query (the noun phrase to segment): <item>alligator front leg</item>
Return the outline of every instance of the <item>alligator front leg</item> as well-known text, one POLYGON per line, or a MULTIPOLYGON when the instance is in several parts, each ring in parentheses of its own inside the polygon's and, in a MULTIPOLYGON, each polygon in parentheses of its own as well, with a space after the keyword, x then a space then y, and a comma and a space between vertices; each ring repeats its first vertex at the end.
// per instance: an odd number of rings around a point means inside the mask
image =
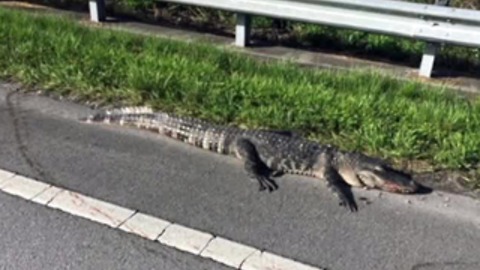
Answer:
POLYGON ((237 156, 241 159, 245 161, 245 169, 247 173, 250 178, 256 180, 259 184, 259 190, 261 191, 265 190, 272 191, 278 189, 278 186, 275 181, 269 178, 271 171, 260 158, 257 151, 255 146, 252 142, 247 139, 241 138, 236 141, 235 146, 235 151, 237 156))
POLYGON ((340 201, 340 205, 348 208, 352 212, 356 212, 358 209, 357 205, 354 199, 353 193, 351 192, 351 188, 344 182, 342 178, 337 171, 332 168, 325 170, 324 177, 327 182, 327 186, 335 195, 340 201))

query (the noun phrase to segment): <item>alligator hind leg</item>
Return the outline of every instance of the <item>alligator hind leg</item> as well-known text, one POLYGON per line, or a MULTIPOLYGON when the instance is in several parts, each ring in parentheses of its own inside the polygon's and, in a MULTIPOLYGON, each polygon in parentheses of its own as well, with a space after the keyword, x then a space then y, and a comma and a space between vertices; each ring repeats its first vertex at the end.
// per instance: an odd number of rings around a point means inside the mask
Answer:
POLYGON ((247 139, 242 138, 237 140, 235 145, 236 149, 236 153, 238 157, 245 161, 245 169, 247 173, 250 178, 256 180, 259 184, 259 190, 261 191, 265 190, 272 191, 278 189, 278 186, 275 181, 269 178, 271 171, 266 165, 260 158, 255 146, 252 142, 247 139))
POLYGON ((350 187, 345 183, 341 177, 338 172, 333 169, 326 169, 328 170, 324 173, 324 177, 327 182, 327 186, 336 196, 340 200, 340 205, 348 208, 352 212, 356 212, 358 209, 356 202, 355 202, 353 194, 350 187))

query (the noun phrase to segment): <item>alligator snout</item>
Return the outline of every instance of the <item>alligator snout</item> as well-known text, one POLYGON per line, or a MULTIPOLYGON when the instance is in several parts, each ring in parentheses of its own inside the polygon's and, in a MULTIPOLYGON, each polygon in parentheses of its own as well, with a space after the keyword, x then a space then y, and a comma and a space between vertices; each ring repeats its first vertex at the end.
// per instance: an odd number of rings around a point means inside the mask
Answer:
POLYGON ((405 194, 414 193, 418 191, 420 186, 413 180, 411 180, 406 183, 402 183, 402 184, 391 181, 385 181, 384 185, 380 188, 383 190, 394 193, 400 193, 405 194))

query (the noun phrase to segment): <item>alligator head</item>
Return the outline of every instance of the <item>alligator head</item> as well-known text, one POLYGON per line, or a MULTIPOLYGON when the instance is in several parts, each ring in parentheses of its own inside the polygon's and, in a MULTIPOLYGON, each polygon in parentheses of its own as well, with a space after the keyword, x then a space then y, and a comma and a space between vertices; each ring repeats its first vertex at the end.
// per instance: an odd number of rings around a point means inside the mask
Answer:
POLYGON ((337 165, 338 171, 347 183, 353 186, 379 189, 395 193, 414 193, 419 189, 419 185, 415 182, 409 174, 402 172, 391 167, 384 161, 380 159, 369 157, 359 153, 344 153, 337 161, 337 165))

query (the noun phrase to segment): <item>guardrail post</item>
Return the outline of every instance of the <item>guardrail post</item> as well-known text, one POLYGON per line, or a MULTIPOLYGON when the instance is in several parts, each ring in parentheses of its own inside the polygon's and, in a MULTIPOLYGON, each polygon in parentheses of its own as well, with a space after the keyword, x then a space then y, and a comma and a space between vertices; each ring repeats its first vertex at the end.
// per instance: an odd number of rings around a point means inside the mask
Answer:
POLYGON ((105 1, 106 0, 89 0, 89 5, 90 15, 91 21, 98 22, 104 21, 106 20, 105 1))
MULTIPOLYGON (((426 45, 422 58, 419 70, 419 76, 424 77, 430 78, 432 73, 436 54, 439 48, 440 48, 440 44, 438 43, 434 43, 428 42, 426 45)), ((450 2, 450 0, 435 0, 435 5, 444 6, 449 6, 450 2)))
POLYGON ((235 42, 235 45, 240 47, 244 47, 248 46, 250 38, 251 18, 251 16, 246 14, 238 13, 236 15, 235 42))
POLYGON ((439 47, 439 43, 429 43, 431 42, 427 43, 425 48, 423 54, 420 66, 419 73, 420 76, 430 78, 432 73, 434 64, 435 56, 437 52, 439 47))

